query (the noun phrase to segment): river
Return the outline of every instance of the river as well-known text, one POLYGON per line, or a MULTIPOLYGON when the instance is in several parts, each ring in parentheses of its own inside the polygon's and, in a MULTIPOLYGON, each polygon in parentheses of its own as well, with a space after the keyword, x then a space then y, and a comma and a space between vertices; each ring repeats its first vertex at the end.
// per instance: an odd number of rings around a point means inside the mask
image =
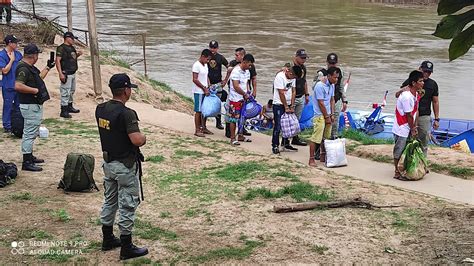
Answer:
MULTIPOLYGON (((232 1, 218 0, 201 1, 193 0, 96 0, 98 31, 115 32, 131 32, 139 30, 147 32, 147 43, 148 69, 150 77, 168 83, 176 90, 191 96, 191 66, 212 38, 220 42, 220 51, 228 60, 233 59, 233 49, 243 47, 255 56, 258 75, 258 101, 265 102, 272 96, 272 84, 275 73, 285 62, 290 62, 297 48, 305 48, 311 58, 307 62, 308 78, 312 79, 317 69, 323 67, 328 52, 337 52, 339 60, 346 73, 352 72, 351 84, 348 91, 349 107, 354 108, 365 108, 374 102, 381 102, 385 90, 389 91, 387 112, 391 112, 395 102, 394 93, 412 69, 416 69, 423 60, 431 60, 434 64, 433 79, 437 81, 440 91, 440 117, 474 119, 473 102, 474 54, 472 50, 461 58, 449 63, 447 52, 450 41, 436 38, 431 35, 440 19, 436 13, 436 6, 411 6, 376 4, 360 0, 312 0, 274 1, 264 0, 236 0, 232 1)), ((59 20, 65 25, 66 0, 35 0, 37 13, 51 18, 60 16, 59 20)), ((139 57, 139 47, 130 48, 130 44, 139 45, 140 41, 114 36, 110 37, 100 36, 102 42, 124 54, 131 53, 139 57)), ((74 26, 87 29, 85 0, 73 0, 74 26)), ((31 10, 31 0, 18 0, 14 2, 21 9, 31 10)), ((143 66, 136 65, 137 71, 143 71, 143 66)))

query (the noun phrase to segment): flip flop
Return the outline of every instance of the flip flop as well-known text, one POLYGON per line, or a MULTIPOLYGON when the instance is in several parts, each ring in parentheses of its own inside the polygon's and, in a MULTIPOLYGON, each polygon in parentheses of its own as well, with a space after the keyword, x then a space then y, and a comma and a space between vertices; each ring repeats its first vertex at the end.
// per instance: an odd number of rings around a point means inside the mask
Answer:
POLYGON ((231 145, 233 146, 237 146, 240 145, 239 141, 235 140, 231 141, 231 145))
POLYGON ((193 134, 196 136, 199 137, 205 137, 204 133, 200 132, 197 132, 193 134))
POLYGON ((405 177, 406 176, 398 175, 397 177, 397 175, 392 178, 402 181, 409 181, 411 180, 405 177))
POLYGON ((212 134, 215 134, 206 128, 204 128, 203 131, 204 134, 214 135, 212 134))
POLYGON ((252 140, 244 137, 243 139, 239 138, 239 141, 246 142, 252 142, 252 140))

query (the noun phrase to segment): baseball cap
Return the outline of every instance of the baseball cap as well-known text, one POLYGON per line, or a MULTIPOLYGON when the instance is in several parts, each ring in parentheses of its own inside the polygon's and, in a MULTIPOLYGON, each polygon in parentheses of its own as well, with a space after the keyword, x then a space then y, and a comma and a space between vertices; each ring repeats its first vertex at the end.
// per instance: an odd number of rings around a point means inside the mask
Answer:
POLYGON ((296 52, 296 56, 299 57, 304 58, 308 58, 308 56, 305 50, 306 49, 298 49, 296 52))
POLYGON ((336 53, 329 53, 327 57, 327 62, 330 64, 334 64, 338 62, 338 57, 336 53))
POLYGON ((421 64, 420 69, 421 67, 422 71, 431 72, 433 72, 433 68, 434 66, 432 62, 428 61, 423 61, 421 64))
POLYGON ((211 42, 210 40, 209 47, 210 48, 218 48, 219 46, 218 42, 216 40, 212 40, 211 42))
POLYGON ((9 45, 7 44, 11 43, 18 43, 18 38, 17 40, 16 36, 12 35, 7 35, 4 39, 5 44, 9 45))
POLYGON ((63 39, 70 37, 68 38, 77 39, 77 36, 76 38, 72 32, 65 32, 63 36, 65 38, 63 39))
POLYGON ((32 43, 28 44, 28 45, 24 47, 24 54, 37 54, 42 52, 38 47, 36 44, 32 43))
POLYGON ((139 87, 135 84, 132 84, 130 79, 128 75, 124 73, 118 73, 120 74, 115 74, 111 77, 109 82, 109 86, 112 90, 116 89, 125 88, 137 88, 139 87))

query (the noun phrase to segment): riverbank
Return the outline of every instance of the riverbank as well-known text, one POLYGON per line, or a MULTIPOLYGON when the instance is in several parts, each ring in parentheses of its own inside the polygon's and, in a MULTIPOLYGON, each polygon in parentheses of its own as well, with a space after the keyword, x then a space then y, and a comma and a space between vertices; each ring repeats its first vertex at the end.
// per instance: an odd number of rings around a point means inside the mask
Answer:
MULTIPOLYGON (((321 262, 330 263, 410 263, 458 263, 473 254, 471 239, 474 227, 472 206, 455 203, 424 194, 356 179, 348 175, 340 175, 324 168, 310 168, 299 162, 270 154, 270 150, 251 151, 246 148, 258 143, 243 143, 242 147, 232 147, 220 137, 196 138, 189 131, 193 126, 188 120, 192 112, 190 104, 174 93, 152 85, 137 73, 117 65, 102 65, 102 81, 105 97, 111 97, 106 83, 113 73, 127 72, 140 87, 130 103, 142 118, 141 127, 149 139, 142 150, 145 155, 144 178, 145 200, 138 209, 134 237, 136 244, 149 246, 151 254, 133 263, 173 263, 284 264, 321 262), (385 209, 327 209, 277 215, 271 211, 274 205, 313 200, 320 201, 351 199, 360 197, 377 205, 394 205, 400 207, 385 209), (173 123, 179 129, 171 129, 165 125, 173 123)), ((38 139, 35 146, 36 155, 47 160, 41 173, 21 172, 15 183, 0 190, 0 251, 2 264, 25 263, 52 263, 119 264, 118 251, 100 252, 100 228, 98 217, 103 197, 100 144, 94 118, 95 102, 92 92, 90 63, 86 55, 79 60, 78 86, 76 105, 82 111, 69 120, 59 118, 59 84, 56 71, 52 70, 46 80, 52 99, 46 103, 44 124, 50 131, 49 139, 38 139), (102 192, 96 193, 76 193, 66 194, 56 189, 67 153, 72 151, 90 153, 97 159, 94 177, 102 192), (12 241, 21 241, 30 255, 12 254, 12 241), (53 248, 52 243, 66 243, 53 248)), ((20 164, 20 140, 2 134, 0 138, 3 154, 2 159, 20 164)), ((43 52, 37 66, 44 66, 49 53, 43 52)))

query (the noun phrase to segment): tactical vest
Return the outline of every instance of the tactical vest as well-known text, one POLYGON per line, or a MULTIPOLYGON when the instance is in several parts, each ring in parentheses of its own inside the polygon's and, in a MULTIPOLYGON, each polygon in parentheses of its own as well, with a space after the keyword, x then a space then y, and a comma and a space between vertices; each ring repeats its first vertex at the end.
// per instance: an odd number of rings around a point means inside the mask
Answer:
POLYGON ((98 105, 96 109, 96 119, 98 126, 101 141, 102 151, 107 152, 108 158, 108 162, 115 160, 121 161, 131 157, 136 158, 139 148, 132 144, 126 131, 126 125, 122 118, 122 114, 127 110, 130 110, 124 104, 116 104, 115 108, 111 110, 106 110, 106 106, 111 102, 107 102, 98 105))
POLYGON ((334 94, 335 102, 338 102, 342 97, 342 92, 343 88, 341 86, 342 76, 343 74, 340 68, 337 68, 339 72, 339 77, 337 81, 334 85, 335 85, 335 90, 334 94))
POLYGON ((50 97, 44 81, 40 76, 40 72, 37 68, 26 63, 22 61, 18 64, 16 71, 16 75, 18 75, 20 68, 26 68, 30 73, 33 78, 34 82, 29 80, 24 84, 30 87, 37 88, 39 92, 36 94, 18 93, 19 97, 19 102, 22 104, 38 104, 42 105, 46 101, 50 99, 50 97))

